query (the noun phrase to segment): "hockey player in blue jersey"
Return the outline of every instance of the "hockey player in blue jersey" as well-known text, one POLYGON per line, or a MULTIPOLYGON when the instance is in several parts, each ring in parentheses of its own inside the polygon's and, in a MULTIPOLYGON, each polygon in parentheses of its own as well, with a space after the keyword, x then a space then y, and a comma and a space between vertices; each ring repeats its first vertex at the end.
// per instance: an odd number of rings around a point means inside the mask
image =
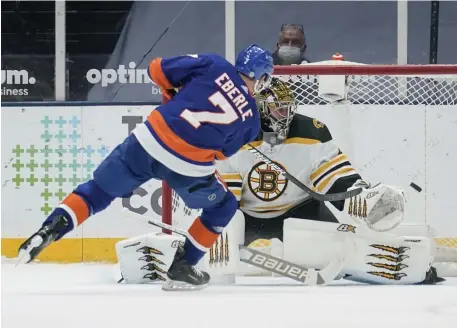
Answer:
POLYGON ((122 143, 116 147, 94 172, 93 179, 80 185, 58 205, 44 222, 41 228, 19 247, 19 257, 25 262, 30 262, 46 247, 80 225, 89 217, 107 208, 115 198, 129 196, 138 187, 150 179, 165 180, 181 197, 189 207, 204 209, 189 229, 189 237, 183 247, 179 247, 174 260, 168 272, 168 281, 164 286, 164 290, 195 288, 202 288, 209 283, 209 274, 198 270, 195 265, 212 246, 237 209, 237 202, 215 169, 214 159, 221 160, 234 154, 245 144, 255 139, 260 129, 260 118, 252 93, 269 83, 273 69, 272 57, 269 52, 252 44, 240 53, 234 66, 220 56, 213 54, 190 55, 167 58, 158 58, 152 61, 149 67, 149 75, 154 82, 161 87, 164 94, 170 101, 152 111, 145 122, 137 127, 122 143))

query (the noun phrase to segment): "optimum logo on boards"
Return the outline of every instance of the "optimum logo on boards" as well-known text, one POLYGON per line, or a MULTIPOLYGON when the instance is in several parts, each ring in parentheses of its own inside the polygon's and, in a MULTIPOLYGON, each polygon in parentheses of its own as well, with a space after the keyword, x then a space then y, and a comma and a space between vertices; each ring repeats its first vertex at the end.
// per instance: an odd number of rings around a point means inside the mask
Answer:
POLYGON ((125 65, 118 65, 118 69, 104 69, 100 70, 96 69, 90 69, 86 74, 86 79, 89 83, 94 84, 99 84, 103 87, 106 87, 112 84, 120 83, 121 84, 152 84, 151 92, 156 95, 161 94, 160 88, 155 85, 151 80, 148 75, 147 69, 141 69, 137 68, 137 64, 134 62, 130 62, 127 69, 125 65))
POLYGON ((1 93, 2 96, 28 96, 29 92, 28 88, 24 88, 23 86, 36 84, 36 80, 34 77, 30 77, 28 72, 25 70, 1 70, 1 82, 2 86, 1 93))

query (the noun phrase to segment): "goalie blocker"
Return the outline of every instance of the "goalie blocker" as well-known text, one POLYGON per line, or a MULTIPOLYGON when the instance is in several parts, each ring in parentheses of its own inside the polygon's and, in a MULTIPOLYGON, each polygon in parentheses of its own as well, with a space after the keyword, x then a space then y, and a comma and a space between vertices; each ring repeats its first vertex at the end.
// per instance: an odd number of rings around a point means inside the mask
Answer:
MULTIPOLYGON (((390 232, 376 232, 361 226, 289 218, 284 221, 284 230, 283 243, 277 239, 269 240, 258 239, 248 246, 274 257, 309 268, 323 269, 340 255, 342 247, 347 249, 348 241, 352 246, 347 254, 339 276, 361 282, 377 284, 414 284, 424 282, 432 272, 431 267, 435 250, 433 239, 426 236, 424 225, 419 233, 406 226, 400 226, 390 232), (399 236, 399 232, 413 236, 399 236)), ((116 246, 120 269, 123 279, 127 283, 137 284, 155 282, 162 282, 166 280, 166 273, 173 260, 178 245, 184 241, 184 237, 157 233, 151 233, 121 241, 116 246)), ((211 284, 229 284, 235 282, 235 275, 271 275, 273 270, 260 269, 240 261, 239 245, 244 245, 244 214, 239 210, 211 249, 197 266, 211 274, 211 284)))

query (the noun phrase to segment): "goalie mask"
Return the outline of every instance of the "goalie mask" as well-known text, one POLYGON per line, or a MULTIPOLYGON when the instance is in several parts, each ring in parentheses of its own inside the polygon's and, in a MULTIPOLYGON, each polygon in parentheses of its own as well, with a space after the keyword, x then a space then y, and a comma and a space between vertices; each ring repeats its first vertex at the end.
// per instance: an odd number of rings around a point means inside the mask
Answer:
POLYGON ((296 112, 297 108, 294 95, 286 83, 277 78, 273 78, 270 85, 254 95, 255 96, 258 108, 261 115, 262 123, 262 129, 265 141, 273 145, 280 143, 286 139, 290 125, 296 112))

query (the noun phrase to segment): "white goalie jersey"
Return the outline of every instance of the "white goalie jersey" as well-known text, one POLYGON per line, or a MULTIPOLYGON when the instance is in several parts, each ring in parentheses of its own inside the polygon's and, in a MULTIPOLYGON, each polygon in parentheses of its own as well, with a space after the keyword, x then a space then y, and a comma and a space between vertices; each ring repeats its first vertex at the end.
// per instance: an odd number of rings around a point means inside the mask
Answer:
MULTIPOLYGON (((324 124, 315 119, 296 114, 293 119, 287 137, 282 143, 271 146, 276 143, 274 140, 270 143, 263 140, 254 141, 252 144, 276 163, 298 179, 314 190, 320 193, 333 193, 345 191, 361 178, 349 161, 348 157, 343 153, 334 142, 328 129, 324 124)), ((259 218, 274 218, 280 216, 303 201, 308 198, 308 194, 290 182, 281 174, 270 166, 261 161, 245 147, 227 160, 217 162, 217 169, 228 186, 240 202, 240 209, 247 214, 259 218)), ((339 210, 343 209, 344 201, 332 202, 339 210)))

